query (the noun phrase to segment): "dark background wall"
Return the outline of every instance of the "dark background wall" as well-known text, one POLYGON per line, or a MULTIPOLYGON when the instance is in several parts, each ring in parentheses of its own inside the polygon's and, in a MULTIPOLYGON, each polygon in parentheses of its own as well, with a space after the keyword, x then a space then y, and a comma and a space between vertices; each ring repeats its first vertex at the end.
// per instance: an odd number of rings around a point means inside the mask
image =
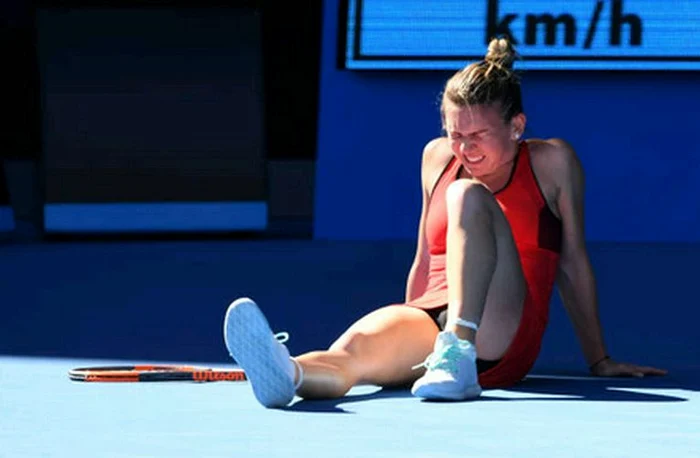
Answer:
MULTIPOLYGON (((344 31, 342 2, 320 0, 295 4, 247 1, 238 4, 259 11, 262 27, 264 139, 266 186, 272 234, 310 235, 323 239, 408 240, 414 237, 420 202, 418 175, 421 147, 440 132, 438 109, 439 94, 449 72, 367 71, 360 73, 339 68, 344 31)), ((698 144, 688 139, 700 117, 690 102, 700 96, 700 83, 696 72, 555 72, 531 71, 523 74, 525 107, 529 120, 526 137, 563 137, 575 146, 587 173, 587 236, 592 241, 697 241, 700 227, 698 144)), ((0 9, 6 77, 3 92, 1 154, 5 159, 0 198, 12 201, 16 219, 41 227, 41 209, 45 197, 38 67, 35 42, 36 32, 32 4, 27 0, 7 0, 0 9)), ((139 5, 138 1, 122 2, 58 2, 76 8, 99 4, 139 5)), ((199 4, 216 10, 222 2, 207 1, 199 4)), ((172 1, 171 8, 185 7, 192 2, 172 1)))
MULTIPOLYGON (((208 0, 198 2, 174 0, 153 4, 141 1, 50 1, 10 0, 0 5, 0 42, 4 58, 2 127, 0 138, 0 204, 12 204, 18 226, 18 237, 41 238, 43 203, 68 192, 58 172, 69 158, 47 158, 47 150, 56 151, 57 140, 94 155, 95 145, 63 141, 79 134, 91 139, 101 150, 136 149, 170 149, 189 150, 220 148, 228 135, 215 134, 217 124, 229 124, 228 137, 236 129, 256 140, 264 155, 263 193, 268 205, 268 235, 308 236, 311 232, 312 197, 316 136, 316 115, 320 38, 321 1, 309 1, 299 5, 254 1, 225 2, 208 0), (51 28, 61 24, 50 17, 93 11, 105 21, 104 11, 115 11, 113 27, 124 27, 119 13, 139 8, 146 12, 167 12, 184 17, 192 16, 192 9, 208 9, 209 19, 199 18, 203 25, 208 20, 216 25, 221 16, 236 16, 236 11, 251 11, 259 18, 260 34, 251 35, 243 30, 227 31, 246 35, 249 53, 257 53, 262 62, 262 74, 250 81, 249 69, 237 62, 238 54, 217 63, 203 56, 177 56, 180 62, 191 66, 169 78, 157 77, 161 92, 168 92, 183 105, 190 105, 189 116, 195 116, 192 132, 206 132, 208 136, 199 139, 182 137, 188 131, 177 124, 184 116, 161 102, 161 113, 157 113, 159 90, 152 90, 148 103, 140 102, 143 109, 121 121, 125 125, 118 143, 107 137, 119 135, 119 113, 113 113, 106 128, 104 114, 115 110, 108 93, 155 85, 147 80, 149 60, 143 58, 158 51, 142 47, 127 51, 138 42, 128 39, 129 33, 100 29, 101 39, 85 42, 95 24, 75 22, 74 36, 80 38, 73 62, 55 57, 69 57, 70 43, 63 47, 50 37, 51 28), (250 87, 260 96, 259 105, 247 108, 230 98, 235 96, 234 87, 250 87), (256 118, 257 109, 262 116, 262 135, 241 127, 246 117, 256 118), (170 135, 157 146, 148 143, 142 134, 149 120, 157 123, 147 136, 170 135), (70 100, 57 108, 54 99, 44 100, 47 84, 54 93, 64 91, 70 100), (174 94, 178 84, 189 82, 203 86, 190 94, 174 94), (46 127, 52 126, 49 115, 60 121, 62 140, 46 127), (109 65, 119 65, 119 55, 120 51, 123 68, 119 72, 110 71, 109 65), (236 70, 250 82, 239 84, 234 80, 236 70), (207 87, 206 79, 192 77, 209 74, 212 83, 207 87), (136 67, 140 54, 144 67, 136 67), (50 41, 40 46, 41 36, 50 41), (210 99, 218 91, 224 96, 210 99)), ((195 53, 199 41, 204 53, 234 51, 244 37, 235 44, 223 42, 217 45, 200 37, 182 37, 182 44, 195 53)), ((246 186, 245 180, 233 180, 239 183, 233 194, 251 195, 251 186, 246 186)), ((121 97, 122 113, 134 109, 134 102, 121 97)), ((208 168, 221 174, 222 166, 214 158, 208 168)), ((159 42, 159 28, 154 23, 151 44, 159 42)), ((95 184, 96 173, 86 174, 83 181, 95 184)), ((162 66, 150 70, 150 76, 156 76, 166 70, 162 66)), ((97 160, 83 162, 84 166, 97 166, 101 161, 97 160)), ((212 179, 190 186, 212 186, 212 179)), ((209 36, 226 35, 226 30, 209 32, 209 36)), ((173 38, 162 38, 164 51, 173 38)), ((256 168, 247 161, 240 166, 256 168)), ((234 156, 227 165, 236 166, 234 156)), ((177 65, 172 57, 167 65, 177 65)))

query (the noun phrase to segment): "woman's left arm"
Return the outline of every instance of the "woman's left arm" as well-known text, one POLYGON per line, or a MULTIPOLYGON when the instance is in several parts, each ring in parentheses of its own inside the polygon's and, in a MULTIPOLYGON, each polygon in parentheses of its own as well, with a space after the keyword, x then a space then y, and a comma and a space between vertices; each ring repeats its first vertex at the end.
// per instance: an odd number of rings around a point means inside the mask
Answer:
POLYGON ((585 358, 592 374, 603 376, 629 376, 664 375, 666 371, 650 367, 618 362, 609 357, 603 338, 602 328, 599 317, 597 291, 595 277, 586 248, 584 229, 584 174, 581 164, 572 147, 565 142, 554 139, 551 143, 556 149, 551 154, 556 157, 555 172, 558 190, 556 203, 562 222, 562 247, 557 279, 557 284, 563 303, 577 335, 585 358))

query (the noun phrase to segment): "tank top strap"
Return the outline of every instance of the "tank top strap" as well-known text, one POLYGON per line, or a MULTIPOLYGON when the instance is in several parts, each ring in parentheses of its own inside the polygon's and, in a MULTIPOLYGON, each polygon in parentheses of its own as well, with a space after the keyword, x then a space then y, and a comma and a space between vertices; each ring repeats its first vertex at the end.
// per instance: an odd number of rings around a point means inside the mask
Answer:
POLYGON ((454 155, 452 155, 446 166, 443 169, 437 180, 436 180, 430 193, 429 200, 432 200, 433 196, 437 193, 440 188, 446 188, 451 182, 455 180, 457 174, 461 164, 454 155))

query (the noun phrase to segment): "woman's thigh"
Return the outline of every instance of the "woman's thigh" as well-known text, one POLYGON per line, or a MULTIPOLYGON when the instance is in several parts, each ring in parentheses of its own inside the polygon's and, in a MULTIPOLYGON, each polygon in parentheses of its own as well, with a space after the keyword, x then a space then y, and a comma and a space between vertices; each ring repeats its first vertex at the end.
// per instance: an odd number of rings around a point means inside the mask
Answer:
POLYGON ((413 307, 402 305, 391 305, 376 310, 364 316, 348 328, 331 346, 329 350, 348 353, 351 357, 349 369, 355 374, 359 382, 388 386, 408 383, 418 378, 423 372, 412 367, 423 362, 431 352, 439 330, 431 317, 424 311, 413 307))

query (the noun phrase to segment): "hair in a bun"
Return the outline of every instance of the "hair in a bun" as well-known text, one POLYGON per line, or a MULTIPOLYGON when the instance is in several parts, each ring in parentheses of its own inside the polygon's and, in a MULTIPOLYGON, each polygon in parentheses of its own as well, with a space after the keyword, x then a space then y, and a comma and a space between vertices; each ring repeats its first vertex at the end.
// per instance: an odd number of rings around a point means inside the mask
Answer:
POLYGON ((499 102, 503 120, 508 121, 523 111, 520 81, 513 69, 514 62, 518 56, 511 42, 506 38, 493 38, 490 42, 484 60, 470 64, 451 77, 446 84, 442 100, 442 110, 446 101, 461 107, 473 105, 490 105, 499 102))
POLYGON ((513 64, 517 56, 514 48, 508 39, 504 38, 494 38, 490 41, 484 61, 502 67, 502 68, 511 70, 513 68, 513 64))

